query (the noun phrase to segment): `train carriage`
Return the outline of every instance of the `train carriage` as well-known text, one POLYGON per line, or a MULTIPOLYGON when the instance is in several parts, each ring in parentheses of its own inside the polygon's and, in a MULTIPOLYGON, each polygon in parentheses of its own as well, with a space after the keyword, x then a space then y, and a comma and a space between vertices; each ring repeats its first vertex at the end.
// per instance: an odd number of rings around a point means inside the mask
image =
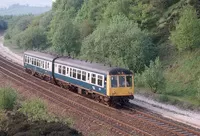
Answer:
POLYGON ((50 80, 53 78, 52 67, 53 69, 52 65, 53 67, 53 62, 57 57, 57 56, 44 53, 32 51, 26 51, 24 54, 24 67, 26 71, 30 74, 38 76, 43 79, 51 81, 50 80))
POLYGON ((129 70, 121 68, 105 66, 105 65, 97 63, 92 63, 75 59, 73 59, 66 57, 61 57, 55 60, 54 70, 54 76, 58 82, 61 82, 61 84, 64 82, 77 86, 77 88, 81 94, 83 93, 90 94, 95 98, 106 103, 109 101, 121 101, 119 102, 127 101, 133 98, 134 88, 133 77, 133 73, 129 70))

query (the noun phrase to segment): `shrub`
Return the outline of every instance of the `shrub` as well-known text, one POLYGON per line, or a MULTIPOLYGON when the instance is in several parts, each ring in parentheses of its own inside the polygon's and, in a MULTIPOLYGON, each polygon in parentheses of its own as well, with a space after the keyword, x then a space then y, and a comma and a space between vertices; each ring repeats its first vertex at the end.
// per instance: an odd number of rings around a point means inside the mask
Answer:
POLYGON ((49 117, 47 112, 47 108, 43 101, 42 101, 39 99, 31 99, 33 100, 29 100, 22 103, 22 107, 18 110, 29 117, 29 119, 34 121, 37 120, 45 120, 50 119, 47 117, 49 117))
POLYGON ((3 87, 5 88, 1 88, 0 91, 0 109, 11 110, 12 110, 16 102, 17 96, 17 94, 14 89, 13 89, 9 87, 3 87))
POLYGON ((172 32, 171 31, 171 35, 170 39, 171 41, 180 51, 188 49, 192 49, 196 47, 199 47, 200 43, 200 22, 198 18, 196 10, 191 6, 187 6, 189 7, 186 7, 180 19, 178 24, 176 26, 176 30, 172 32))
POLYGON ((153 92, 156 93, 158 89, 162 89, 160 88, 164 87, 164 79, 165 81, 164 77, 163 72, 161 65, 161 63, 158 57, 155 61, 156 62, 151 61, 150 64, 150 66, 149 67, 145 66, 145 71, 143 73, 144 78, 146 85, 150 87, 153 92))
POLYGON ((43 101, 37 98, 38 99, 33 99, 26 101, 23 103, 22 102, 22 106, 18 111, 24 114, 32 121, 44 120, 50 122, 63 122, 63 123, 68 125, 71 126, 73 125, 73 120, 71 118, 67 118, 63 117, 64 118, 58 118, 53 115, 49 114, 48 111, 47 107, 43 101))
POLYGON ((145 79, 143 75, 144 74, 136 73, 134 77, 135 85, 137 87, 145 87, 145 79))

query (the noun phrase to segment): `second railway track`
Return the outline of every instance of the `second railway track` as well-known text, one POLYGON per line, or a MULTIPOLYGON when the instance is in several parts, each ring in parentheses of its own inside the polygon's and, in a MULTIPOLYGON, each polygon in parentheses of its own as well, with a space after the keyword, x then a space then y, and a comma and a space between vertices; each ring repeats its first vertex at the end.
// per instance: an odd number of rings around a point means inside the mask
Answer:
POLYGON ((26 84, 24 83, 31 85, 33 89, 38 91, 53 101, 60 104, 64 107, 67 106, 75 109, 79 112, 89 117, 89 118, 110 126, 113 131, 120 135, 135 135, 133 134, 142 135, 155 135, 162 136, 166 135, 167 136, 172 135, 177 136, 175 135, 186 136, 200 136, 200 133, 195 129, 191 129, 186 127, 182 127, 174 123, 168 122, 166 120, 154 117, 147 113, 143 113, 135 110, 124 111, 119 110, 109 107, 105 106, 74 93, 58 87, 54 85, 48 83, 37 78, 31 76, 23 72, 23 67, 6 60, 0 56, 0 70, 8 76, 16 80, 20 81, 24 81, 20 83, 26 84))

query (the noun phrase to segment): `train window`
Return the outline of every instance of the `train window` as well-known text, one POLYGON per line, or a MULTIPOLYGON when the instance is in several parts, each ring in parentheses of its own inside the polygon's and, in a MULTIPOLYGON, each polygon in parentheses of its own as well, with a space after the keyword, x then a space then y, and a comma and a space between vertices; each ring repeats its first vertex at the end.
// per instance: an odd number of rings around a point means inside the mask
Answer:
POLYGON ((86 72, 82 71, 82 80, 85 81, 86 81, 86 72))
POLYGON ((48 69, 50 69, 50 65, 48 61, 48 69))
POLYGON ((34 59, 34 64, 36 67, 36 59, 34 59))
POLYGON ((132 87, 132 76, 126 76, 126 86, 128 87, 132 87))
POLYGON ((66 75, 66 68, 67 67, 63 66, 63 73, 61 74, 66 75))
POLYGON ((32 59, 32 65, 34 65, 34 59, 32 57, 31 61, 32 59))
POLYGON ((73 69, 73 77, 76 78, 76 69, 73 69))
POLYGON ((47 69, 47 62, 45 62, 45 69, 47 69))
POLYGON ((99 86, 103 86, 103 80, 102 82, 103 78, 102 76, 98 75, 98 84, 99 86))
POLYGON ((45 68, 44 65, 44 61, 42 61, 42 68, 44 69, 45 68))
POLYGON ((87 80, 90 81, 90 73, 88 73, 87 80))
POLYGON ((61 74, 61 65, 59 65, 58 68, 58 73, 61 74))
POLYGON ((40 63, 40 67, 43 68, 43 61, 41 59, 40 63))
POLYGON ((41 67, 41 62, 42 61, 38 60, 38 66, 41 67))
POLYGON ((67 66, 67 71, 66 73, 68 76, 69 72, 69 68, 67 66))
POLYGON ((29 57, 26 59, 28 59, 27 61, 29 64, 29 57))
POLYGON ((40 60, 36 59, 36 66, 39 66, 39 61, 40 60))
POLYGON ((119 87, 125 87, 126 83, 125 80, 125 76, 119 76, 119 87))
POLYGON ((72 72, 73 74, 72 68, 70 68, 70 77, 72 77, 72 72))
POLYGON ((111 76, 111 87, 115 88, 116 86, 117 88, 117 76, 111 76))
POLYGON ((81 71, 79 70, 77 70, 77 79, 81 79, 81 71))
POLYGON ((40 60, 38 60, 38 65, 40 68, 40 60))
POLYGON ((92 78, 91 83, 96 84, 96 74, 92 74, 92 78))

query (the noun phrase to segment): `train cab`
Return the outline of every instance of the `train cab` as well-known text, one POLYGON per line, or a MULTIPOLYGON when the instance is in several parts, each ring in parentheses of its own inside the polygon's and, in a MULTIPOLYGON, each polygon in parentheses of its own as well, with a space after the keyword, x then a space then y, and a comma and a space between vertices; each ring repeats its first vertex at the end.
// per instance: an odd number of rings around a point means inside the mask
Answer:
POLYGON ((111 98, 118 99, 122 98, 129 99, 133 99, 134 97, 134 76, 132 72, 126 69, 118 68, 114 69, 111 69, 113 70, 109 72, 107 76, 107 96, 110 96, 111 98))

